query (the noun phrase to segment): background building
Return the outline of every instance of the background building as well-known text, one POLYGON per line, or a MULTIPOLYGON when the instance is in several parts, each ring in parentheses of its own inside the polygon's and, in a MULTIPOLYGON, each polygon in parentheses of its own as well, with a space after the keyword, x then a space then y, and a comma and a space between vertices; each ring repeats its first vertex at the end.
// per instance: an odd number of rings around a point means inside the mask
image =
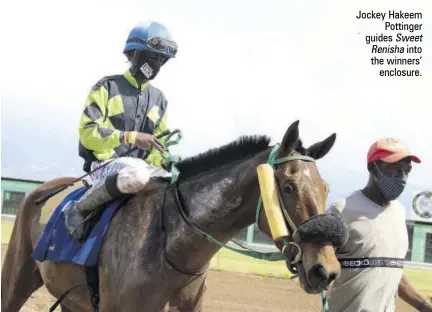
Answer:
POLYGON ((432 263, 432 191, 425 191, 424 189, 416 188, 411 193, 410 205, 408 204, 408 200, 406 200, 407 214, 407 226, 410 239, 410 248, 407 255, 407 258, 414 262, 421 262, 432 263))
POLYGON ((9 177, 1 177, 1 182, 2 214, 9 215, 16 215, 16 213, 19 208, 21 202, 25 197, 29 193, 38 186, 44 182, 40 181, 13 178, 9 177))

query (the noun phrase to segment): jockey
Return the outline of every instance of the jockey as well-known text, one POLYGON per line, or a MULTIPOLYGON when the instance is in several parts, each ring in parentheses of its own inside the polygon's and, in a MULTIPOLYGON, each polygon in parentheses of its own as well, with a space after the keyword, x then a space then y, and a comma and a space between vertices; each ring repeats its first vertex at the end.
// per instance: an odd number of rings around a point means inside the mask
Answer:
POLYGON ((151 177, 169 177, 170 173, 163 168, 162 155, 164 151, 163 140, 155 137, 167 130, 167 100, 162 92, 148 82, 156 77, 160 69, 169 59, 174 58, 177 52, 177 45, 166 28, 157 22, 139 23, 130 32, 123 52, 130 63, 130 67, 124 74, 104 77, 94 85, 86 100, 79 125, 79 154, 84 160, 84 171, 89 172, 113 158, 112 162, 91 174, 93 186, 79 201, 71 202, 63 209, 66 227, 77 240, 82 240, 84 233, 83 220, 92 210, 122 194, 136 193, 143 188, 151 177), (127 158, 120 156, 130 151, 127 158), (135 146, 139 148, 130 152, 135 146))

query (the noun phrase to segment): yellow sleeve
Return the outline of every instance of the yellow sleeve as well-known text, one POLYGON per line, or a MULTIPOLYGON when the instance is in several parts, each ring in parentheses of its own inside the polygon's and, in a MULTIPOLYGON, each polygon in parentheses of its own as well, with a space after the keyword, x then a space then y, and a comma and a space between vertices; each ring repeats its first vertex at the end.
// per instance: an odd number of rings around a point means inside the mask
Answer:
POLYGON ((103 85, 94 88, 89 94, 86 100, 83 112, 82 113, 79 125, 79 135, 81 143, 87 149, 95 151, 102 151, 114 148, 120 145, 124 140, 124 133, 113 126, 106 114, 107 114, 108 92, 103 85))

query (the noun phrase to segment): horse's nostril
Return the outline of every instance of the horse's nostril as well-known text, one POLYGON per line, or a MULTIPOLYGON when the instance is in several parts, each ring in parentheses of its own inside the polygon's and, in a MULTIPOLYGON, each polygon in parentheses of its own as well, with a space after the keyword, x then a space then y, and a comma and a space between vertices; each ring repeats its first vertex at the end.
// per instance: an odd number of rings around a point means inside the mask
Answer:
POLYGON ((319 280, 324 281, 328 280, 330 277, 327 271, 322 265, 318 264, 314 266, 313 267, 311 270, 312 275, 319 280))
POLYGON ((338 276, 339 275, 333 272, 329 272, 326 268, 319 264, 315 264, 312 268, 310 272, 310 276, 316 280, 316 281, 325 282, 329 284, 333 282, 338 276))
POLYGON ((337 274, 335 273, 333 273, 329 275, 328 282, 330 283, 334 281, 337 277, 337 274))

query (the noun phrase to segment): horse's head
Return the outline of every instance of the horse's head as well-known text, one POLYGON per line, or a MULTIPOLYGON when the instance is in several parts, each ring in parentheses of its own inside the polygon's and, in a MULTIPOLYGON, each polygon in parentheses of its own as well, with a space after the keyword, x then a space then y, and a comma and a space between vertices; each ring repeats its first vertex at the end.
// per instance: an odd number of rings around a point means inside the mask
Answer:
MULTIPOLYGON (((325 208, 329 189, 327 184, 321 177, 314 161, 325 156, 333 146, 336 138, 335 134, 320 142, 312 145, 308 148, 304 148, 299 138, 298 121, 289 127, 275 156, 274 169, 274 175, 282 211, 290 236, 275 243, 286 256, 287 267, 293 273, 298 273, 302 288, 308 293, 318 293, 327 289, 340 273, 340 265, 334 251, 347 240, 347 228, 340 215, 333 215, 326 213, 325 208)), ((260 227, 267 235, 272 236, 269 223, 266 215, 261 213, 259 223, 260 227)))

